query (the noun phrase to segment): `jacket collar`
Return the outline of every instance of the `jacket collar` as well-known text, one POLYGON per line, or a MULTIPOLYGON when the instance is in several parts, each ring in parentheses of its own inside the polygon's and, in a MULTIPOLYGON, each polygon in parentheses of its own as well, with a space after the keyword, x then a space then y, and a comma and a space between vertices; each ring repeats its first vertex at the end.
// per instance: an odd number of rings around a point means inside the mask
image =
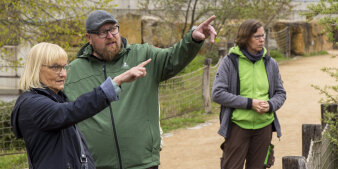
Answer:
POLYGON ((29 90, 32 91, 32 92, 46 96, 52 99, 57 102, 63 102, 68 101, 68 99, 66 95, 61 91, 60 91, 57 93, 56 93, 47 87, 43 85, 43 88, 33 88, 29 90))
MULTIPOLYGON (((245 58, 247 59, 245 55, 244 57, 244 55, 238 46, 234 46, 236 47, 232 47, 229 51, 229 52, 228 56, 232 59, 236 59, 233 57, 237 56, 240 57, 245 58)), ((265 47, 263 47, 264 50, 263 55, 262 57, 265 63, 270 60, 271 56, 270 57, 267 53, 267 51, 265 47)))
POLYGON ((13 108, 11 115, 11 121, 12 129, 14 133, 17 138, 22 138, 23 136, 20 130, 19 123, 18 124, 19 112, 21 103, 25 101, 27 99, 29 99, 31 94, 34 93, 38 94, 43 95, 57 102, 63 102, 68 101, 68 100, 65 94, 61 91, 57 94, 51 90, 47 87, 43 87, 45 88, 33 88, 29 90, 31 91, 25 92, 18 98, 14 107, 13 108))
MULTIPOLYGON (((238 55, 238 56, 243 58, 247 58, 243 53, 239 47, 240 46, 234 46, 236 47, 232 47, 229 51, 229 54, 234 53, 232 54, 238 55)), ((264 50, 262 55, 263 59, 267 54, 267 51, 265 47, 263 47, 263 51, 264 50)))

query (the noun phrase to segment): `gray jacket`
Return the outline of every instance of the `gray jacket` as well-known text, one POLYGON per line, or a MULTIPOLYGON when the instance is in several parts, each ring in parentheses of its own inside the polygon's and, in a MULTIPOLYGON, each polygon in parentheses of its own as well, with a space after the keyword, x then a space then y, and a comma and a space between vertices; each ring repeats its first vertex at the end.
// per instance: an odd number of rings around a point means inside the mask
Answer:
MULTIPOLYGON (((238 55, 234 54, 230 54, 223 58, 217 71, 212 90, 212 98, 214 102, 221 104, 220 119, 220 128, 218 132, 221 135, 226 138, 229 138, 230 133, 231 129, 231 119, 234 109, 247 109, 249 98, 246 98, 239 95, 240 91, 240 87, 238 71, 238 55)), ((280 138, 281 136, 281 128, 276 113, 277 110, 282 106, 286 99, 286 94, 279 71, 278 64, 274 59, 269 56, 263 57, 267 73, 269 84, 269 98, 270 109, 269 111, 274 113, 273 131, 277 131, 277 137, 280 138)))

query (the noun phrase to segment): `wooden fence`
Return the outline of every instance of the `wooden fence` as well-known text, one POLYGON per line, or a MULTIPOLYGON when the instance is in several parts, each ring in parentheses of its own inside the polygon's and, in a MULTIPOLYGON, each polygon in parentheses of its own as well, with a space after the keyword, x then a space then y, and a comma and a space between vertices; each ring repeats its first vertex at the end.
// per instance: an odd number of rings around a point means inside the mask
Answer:
MULTIPOLYGON (((338 155, 336 151, 337 147, 331 143, 330 139, 324 134, 329 131, 329 126, 323 122, 320 124, 302 124, 302 156, 284 156, 282 159, 282 163, 283 169, 338 169, 338 155)), ((337 104, 332 104, 330 105, 321 105, 321 109, 322 119, 324 119, 324 113, 327 111, 334 113, 338 116, 337 109, 337 104)), ((337 119, 332 120, 338 120, 337 119)))

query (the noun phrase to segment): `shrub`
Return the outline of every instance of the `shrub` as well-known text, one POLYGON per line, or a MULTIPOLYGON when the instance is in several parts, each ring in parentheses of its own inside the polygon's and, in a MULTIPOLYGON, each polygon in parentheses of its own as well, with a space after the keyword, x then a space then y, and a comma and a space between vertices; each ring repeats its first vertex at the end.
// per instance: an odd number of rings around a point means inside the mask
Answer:
POLYGON ((309 54, 304 55, 306 56, 313 56, 322 55, 326 55, 330 54, 326 51, 320 51, 316 52, 313 52, 309 54))
POLYGON ((0 169, 19 169, 28 168, 28 164, 27 157, 26 153, 24 154, 16 154, 12 155, 0 156, 0 169))
POLYGON ((25 149, 25 145, 23 140, 21 139, 17 139, 12 131, 12 128, 10 123, 11 121, 11 112, 13 108, 15 101, 9 102, 0 101, 0 150, 3 151, 7 151, 20 150, 25 149))
POLYGON ((198 70, 198 69, 203 67, 203 65, 205 58, 203 55, 197 55, 182 71, 177 75, 176 76, 182 75, 188 73, 198 70))
MULTIPOLYGON (((336 109, 336 113, 327 111, 324 113, 324 117, 323 121, 330 127, 328 127, 328 131, 329 132, 325 133, 325 136, 329 138, 332 144, 335 145, 335 152, 338 153, 338 133, 337 126, 338 116, 338 112, 336 109)), ((320 88, 320 87, 316 85, 312 85, 315 89, 320 91, 320 94, 322 94, 326 97, 322 99, 321 98, 320 102, 325 105, 332 104, 338 104, 338 84, 330 84, 332 85, 327 85, 323 88, 320 88)), ((326 73, 327 73, 338 82, 338 68, 323 68, 322 71, 326 73)))
POLYGON ((276 50, 270 50, 270 56, 276 59, 279 58, 284 58, 285 57, 280 51, 276 50))

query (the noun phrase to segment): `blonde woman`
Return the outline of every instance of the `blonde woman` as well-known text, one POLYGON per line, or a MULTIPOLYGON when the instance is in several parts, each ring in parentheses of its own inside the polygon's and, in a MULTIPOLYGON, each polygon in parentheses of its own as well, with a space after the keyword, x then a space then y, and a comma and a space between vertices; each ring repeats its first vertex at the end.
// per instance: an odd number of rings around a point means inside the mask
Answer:
POLYGON ((68 102, 66 95, 62 92, 67 75, 68 63, 68 57, 65 51, 58 45, 43 42, 36 45, 29 52, 20 81, 20 87, 24 92, 17 100, 11 116, 11 121, 15 135, 19 138, 23 138, 26 144, 27 154, 29 158, 30 168, 39 169, 59 169, 63 168, 80 169, 91 169, 95 168, 93 159, 89 151, 85 140, 83 136, 76 126, 76 123, 93 116, 108 106, 113 101, 118 100, 118 94, 121 90, 118 86, 125 82, 130 82, 146 75, 146 70, 144 66, 150 62, 150 59, 120 75, 112 79, 109 77, 99 86, 95 88, 90 92, 83 95, 73 102, 68 102))

